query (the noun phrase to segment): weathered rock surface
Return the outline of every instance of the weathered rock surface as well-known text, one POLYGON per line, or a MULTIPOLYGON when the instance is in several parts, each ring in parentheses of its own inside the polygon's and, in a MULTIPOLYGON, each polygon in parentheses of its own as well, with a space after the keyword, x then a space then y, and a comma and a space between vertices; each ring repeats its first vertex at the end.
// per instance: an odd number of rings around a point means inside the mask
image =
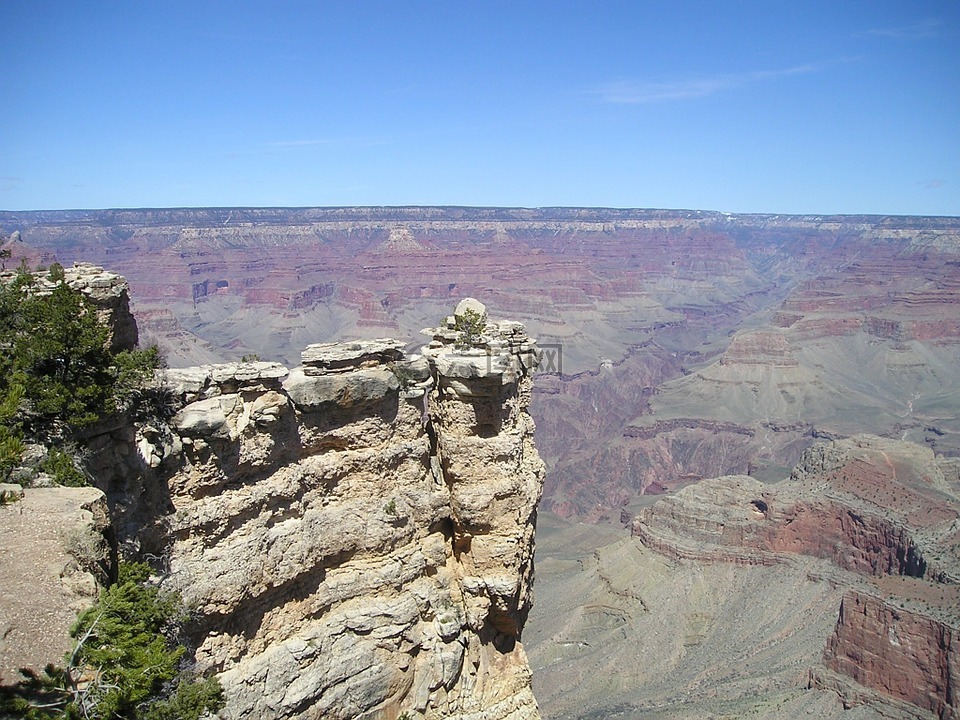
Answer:
POLYGON ((40 672, 48 662, 60 663, 73 644, 69 631, 79 613, 94 603, 99 589, 115 571, 115 549, 112 545, 113 534, 104 493, 94 488, 22 488, 6 485, 9 499, 0 505, 0 619, 0 683, 11 684, 21 679, 19 670, 24 667, 40 672))
POLYGON ((960 662, 955 636, 960 622, 960 544, 960 492, 953 463, 914 443, 861 436, 813 446, 804 454, 789 480, 769 485, 748 476, 733 476, 703 481, 657 501, 633 520, 633 534, 644 546, 675 561, 753 567, 794 567, 812 557, 829 563, 815 572, 832 586, 846 591, 822 658, 808 667, 811 686, 837 691, 848 705, 862 703, 883 705, 886 696, 935 713, 941 718, 955 718, 958 710, 954 692, 956 668, 960 662), (856 691, 851 680, 865 687, 856 691))
POLYGON ((836 692, 808 688, 808 669, 818 664, 835 621, 842 589, 820 579, 829 562, 797 555, 794 563, 771 566, 673 560, 649 549, 615 525, 598 526, 566 522, 548 512, 541 513, 537 533, 537 598, 524 637, 533 672, 534 690, 544 717, 566 720, 621 718, 628 720, 716 720, 720 718, 758 718, 762 720, 791 720, 800 717, 846 720, 912 719, 916 714, 880 714, 867 705, 846 710, 836 692))
POLYGON ((374 366, 401 359, 403 355, 401 342, 390 339, 378 339, 374 340, 340 343, 325 343, 309 345, 300 355, 304 370, 308 374, 323 374, 354 369, 365 366, 374 366))
POLYGON ((198 668, 219 673, 227 696, 226 718, 395 718, 405 712, 415 717, 487 720, 539 718, 520 635, 532 601, 533 535, 545 468, 533 444, 533 422, 528 414, 535 343, 514 323, 505 339, 482 377, 451 377, 444 370, 456 364, 454 347, 432 347, 425 358, 405 358, 398 342, 382 340, 340 345, 313 345, 304 352, 304 367, 289 370, 263 363, 167 371, 167 385, 180 407, 171 420, 173 438, 141 433, 137 446, 143 460, 169 487, 169 573, 164 582, 198 610, 195 634, 198 668))
MULTIPOLYGON (((405 713, 419 717, 521 720, 539 717, 520 635, 532 601, 533 535, 545 468, 533 444, 533 422, 527 412, 538 349, 519 323, 501 323, 481 353, 491 362, 479 378, 444 376, 458 350, 438 344, 427 356, 405 356, 400 343, 389 339, 309 346, 303 355, 304 365, 290 370, 276 362, 238 362, 159 371, 156 400, 167 408, 154 418, 112 417, 83 432, 87 469, 101 488, 27 490, 3 484, 2 628, 3 680, 13 680, 19 665, 39 667, 68 651, 70 626, 114 570, 116 534, 125 552, 161 562, 164 583, 197 610, 192 628, 198 671, 218 673, 228 696, 223 718, 396 718, 405 713)), ((107 314, 116 346, 137 337, 122 278, 85 265, 67 276, 107 314)))
MULTIPOLYGON (((949 624, 936 620, 924 612, 905 608, 895 599, 889 600, 853 590, 843 596, 835 631, 828 642, 823 661, 829 670, 854 679, 859 684, 932 712, 942 720, 953 720, 960 716, 960 705, 954 691, 960 681, 960 640, 956 615, 949 624)), ((957 599, 954 585, 950 590, 950 599, 954 604, 957 599)))

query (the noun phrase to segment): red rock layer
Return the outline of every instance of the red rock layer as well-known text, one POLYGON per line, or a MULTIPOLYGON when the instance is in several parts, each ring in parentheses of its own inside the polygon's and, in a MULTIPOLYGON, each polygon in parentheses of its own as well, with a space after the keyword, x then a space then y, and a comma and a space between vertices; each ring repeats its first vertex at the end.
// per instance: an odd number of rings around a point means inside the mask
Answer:
POLYGON ((824 653, 825 670, 814 668, 810 675, 815 686, 837 690, 851 705, 876 701, 868 691, 846 688, 848 677, 869 690, 935 713, 944 720, 960 718, 960 582, 958 491, 954 465, 919 445, 865 436, 814 446, 804 453, 790 479, 770 486, 748 476, 730 476, 700 482, 659 500, 635 517, 631 531, 648 547, 673 559, 752 565, 787 563, 802 555, 826 560, 845 572, 826 571, 831 581, 847 588, 835 628, 824 653))
POLYGON ((824 661, 828 668, 852 678, 862 685, 934 712, 941 720, 956 720, 960 715, 960 637, 957 628, 923 614, 895 606, 878 598, 851 590, 843 598, 835 631, 827 645, 824 661))
POLYGON ((931 392, 922 377, 933 375, 944 387, 954 382, 953 360, 913 370, 901 365, 855 397, 854 428, 816 396, 804 401, 789 382, 765 383, 769 376, 807 369, 823 381, 859 355, 840 344, 876 346, 875 338, 907 346, 923 360, 930 346, 953 346, 960 338, 960 223, 954 218, 737 215, 688 211, 551 208, 363 208, 193 209, 0 213, 0 236, 19 229, 24 244, 51 258, 93 260, 128 276, 137 313, 152 311, 157 321, 144 320, 146 335, 163 346, 174 364, 208 361, 208 348, 190 335, 235 353, 292 359, 303 343, 415 331, 436 319, 441 305, 470 294, 494 310, 527 322, 543 343, 563 344, 566 377, 559 394, 538 393, 533 409, 551 465, 545 508, 586 519, 617 515, 652 483, 669 486, 680 476, 745 472, 750 464, 790 465, 811 441, 811 428, 839 435, 863 431, 922 439, 926 427, 938 428, 930 446, 960 454, 956 399, 931 392), (680 426, 651 399, 665 384, 718 359, 729 381, 684 411, 680 426), (745 388, 784 396, 783 407, 767 412, 727 396, 745 388), (827 338, 838 341, 820 368, 808 345, 827 338), (616 365, 636 350, 638 379, 616 365), (736 422, 738 429, 712 431, 709 422, 736 422), (636 424, 637 417, 652 415, 655 425, 636 424), (158 311, 173 310, 174 324, 158 311))

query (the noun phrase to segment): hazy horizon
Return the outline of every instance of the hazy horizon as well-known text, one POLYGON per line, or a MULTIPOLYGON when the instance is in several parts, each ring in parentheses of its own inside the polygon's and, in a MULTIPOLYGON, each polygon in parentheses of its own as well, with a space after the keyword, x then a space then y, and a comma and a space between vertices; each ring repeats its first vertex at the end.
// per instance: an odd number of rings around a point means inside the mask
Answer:
POLYGON ((553 205, 537 206, 503 205, 431 204, 414 205, 365 204, 365 205, 208 205, 101 207, 73 207, 30 209, 0 209, 0 214, 34 214, 63 212, 68 213, 130 212, 169 211, 235 211, 269 210, 286 211, 319 210, 430 209, 501 210, 545 211, 552 210, 577 210, 623 212, 650 212, 712 214, 737 216, 828 217, 863 217, 942 218, 951 219, 960 218, 960 214, 860 213, 835 213, 813 212, 794 213, 760 212, 732 212, 705 208, 627 207, 592 205, 553 205))

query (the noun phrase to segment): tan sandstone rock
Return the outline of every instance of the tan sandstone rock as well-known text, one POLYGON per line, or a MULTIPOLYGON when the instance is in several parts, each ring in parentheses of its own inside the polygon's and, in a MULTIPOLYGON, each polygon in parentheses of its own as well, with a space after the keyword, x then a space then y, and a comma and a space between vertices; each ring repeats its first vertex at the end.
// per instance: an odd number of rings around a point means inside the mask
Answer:
POLYGON ((114 571, 114 556, 108 538, 111 534, 107 504, 103 493, 95 488, 21 488, 8 485, 11 501, 0 504, 0 546, 4 547, 0 560, 0 683, 11 684, 20 679, 19 671, 23 666, 39 672, 48 662, 59 663, 72 646, 69 631, 79 613, 94 604, 99 589, 114 571))
POLYGON ((175 439, 139 450, 142 456, 167 458, 156 467, 165 477, 175 511, 169 516, 171 573, 164 582, 198 609, 198 666, 218 673, 227 696, 224 718, 396 718, 405 711, 410 717, 515 720, 539 717, 520 635, 532 600, 533 534, 545 468, 533 444, 533 422, 528 413, 532 369, 538 350, 519 324, 509 324, 483 354, 464 358, 450 342, 405 359, 398 342, 386 340, 311 346, 303 353, 304 367, 285 372, 263 368, 276 382, 268 387, 260 377, 238 384, 237 373, 215 366, 167 372, 168 386, 183 404, 171 422, 175 439))

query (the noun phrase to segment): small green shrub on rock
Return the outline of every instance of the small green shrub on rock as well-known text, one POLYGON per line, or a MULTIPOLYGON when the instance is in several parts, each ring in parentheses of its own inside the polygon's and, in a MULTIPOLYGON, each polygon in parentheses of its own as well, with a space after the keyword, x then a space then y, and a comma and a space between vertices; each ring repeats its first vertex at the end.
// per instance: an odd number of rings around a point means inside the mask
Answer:
POLYGON ((58 485, 69 487, 81 487, 87 485, 87 479, 83 472, 79 470, 70 454, 57 448, 51 448, 46 458, 40 465, 40 469, 51 476, 58 485))
POLYGON ((222 690, 216 678, 198 679, 180 668, 187 650, 176 641, 188 615, 178 595, 163 591, 149 583, 150 568, 142 563, 121 563, 118 581, 102 592, 97 604, 81 615, 71 633, 78 641, 63 670, 49 664, 43 674, 25 673, 25 679, 15 688, 4 688, 0 700, 0 717, 8 713, 33 720, 56 718, 102 720, 196 720, 207 711, 213 712, 223 706, 222 690))
POLYGON ((175 692, 170 698, 151 704, 143 716, 143 720, 197 720, 207 711, 214 711, 223 706, 224 702, 222 687, 216 678, 211 677, 201 680, 189 679, 179 683, 175 692))
POLYGON ((462 313, 455 316, 455 320, 454 329, 461 334, 456 344, 459 349, 465 349, 476 346, 481 342, 483 334, 486 328, 487 318, 485 314, 482 314, 470 308, 466 308, 462 313))
POLYGON ((14 430, 0 425, 0 480, 7 478, 11 470, 18 465, 23 454, 25 447, 19 434, 14 430))

